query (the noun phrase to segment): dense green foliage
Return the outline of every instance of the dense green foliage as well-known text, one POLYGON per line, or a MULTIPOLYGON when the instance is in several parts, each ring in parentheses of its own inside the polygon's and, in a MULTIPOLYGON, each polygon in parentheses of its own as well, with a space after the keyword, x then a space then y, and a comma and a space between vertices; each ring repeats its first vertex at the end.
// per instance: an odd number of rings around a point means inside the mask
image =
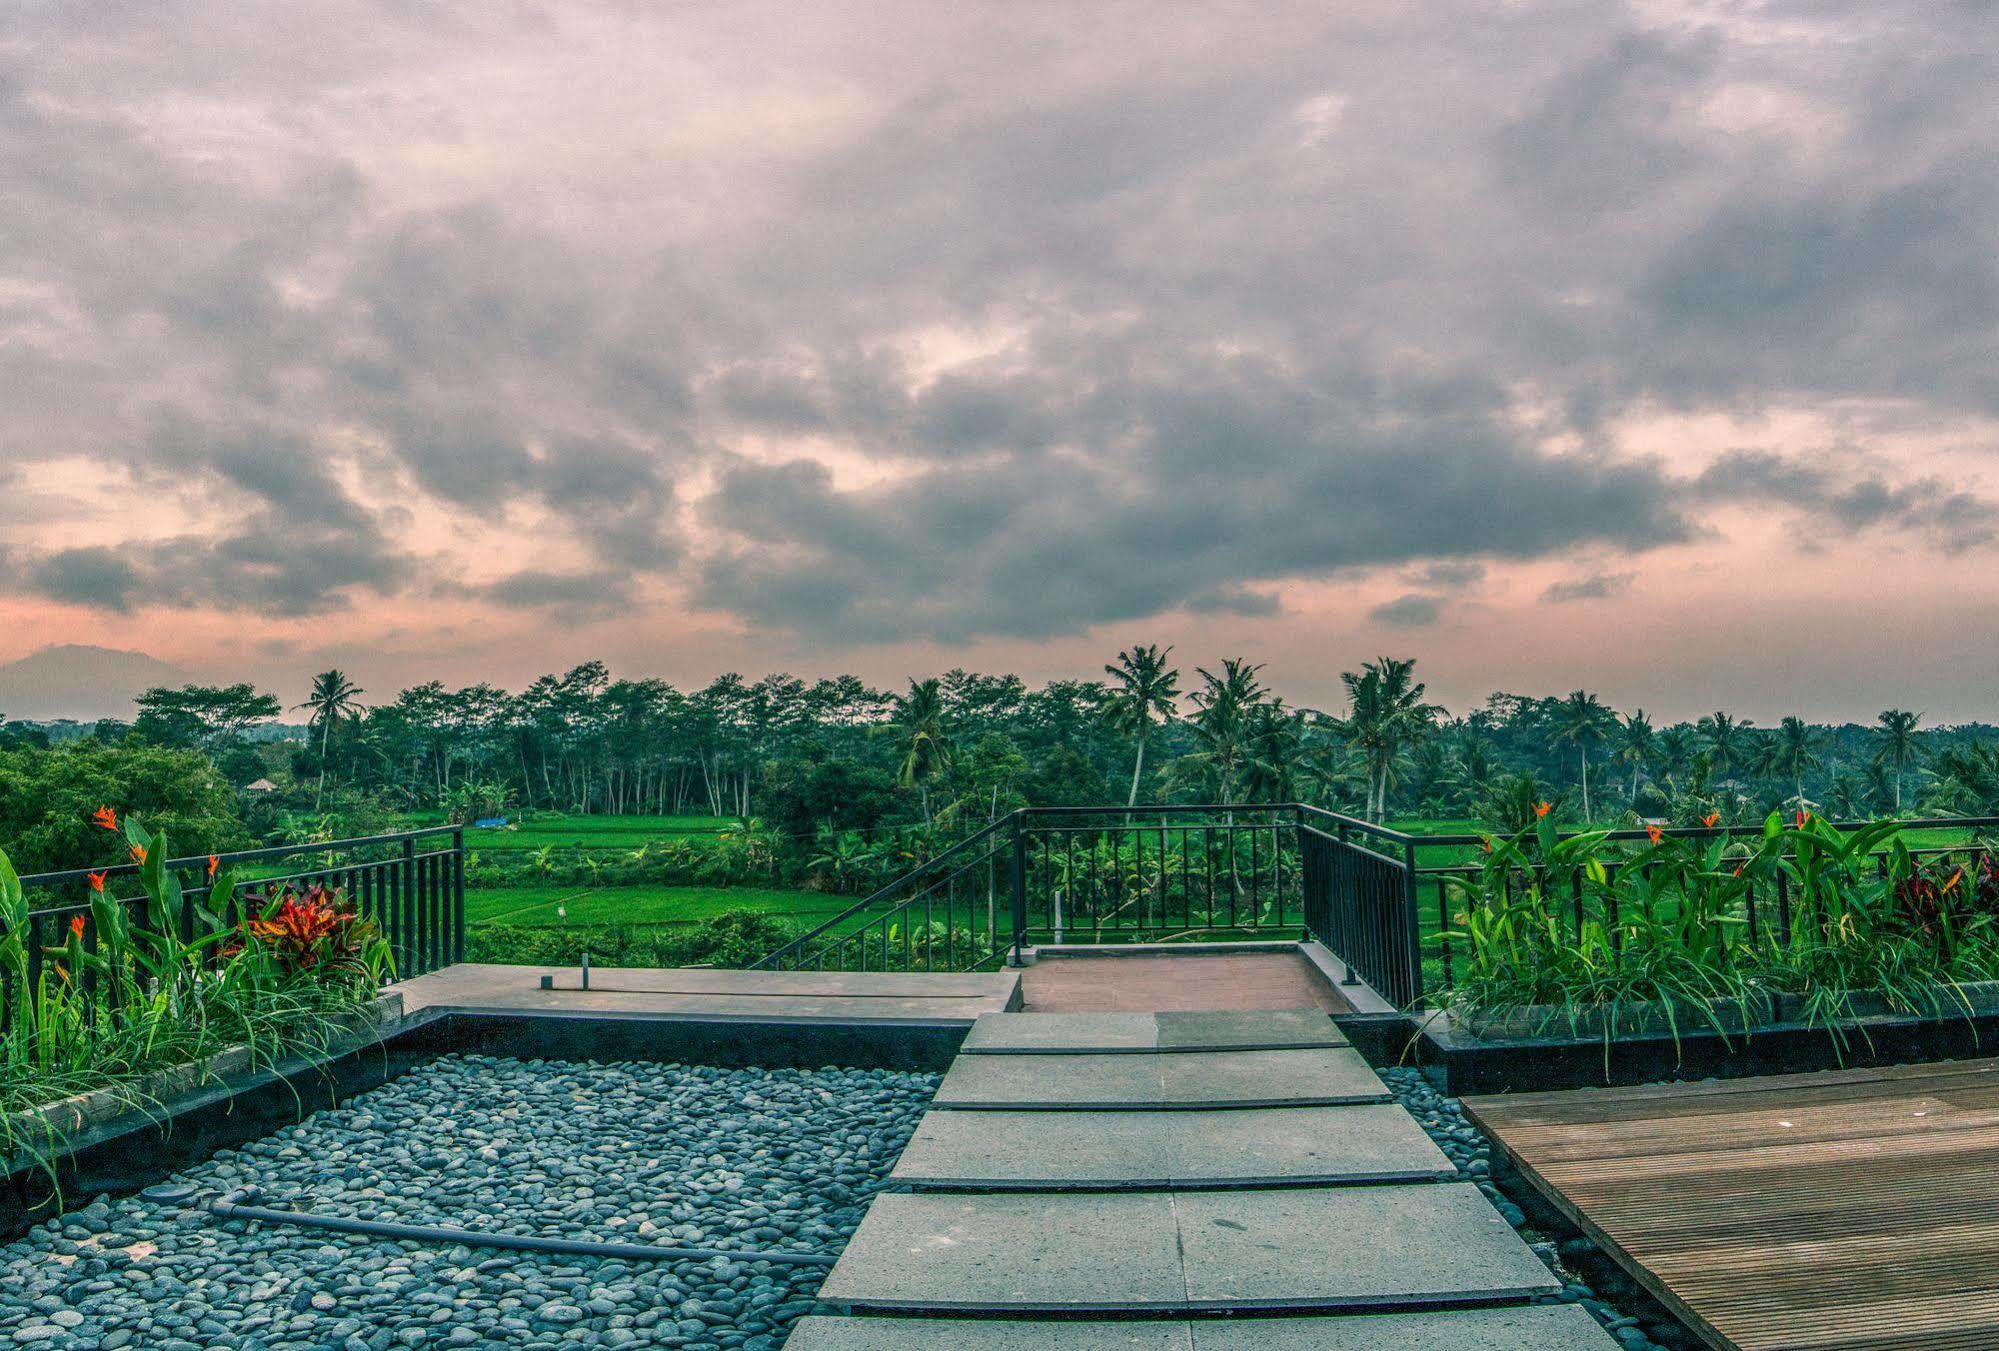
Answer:
POLYGON ((1480 868, 1451 882, 1458 966, 1445 1002, 1474 1025, 1529 1010, 1546 1022, 1592 1023, 1608 1038, 1639 1016, 1734 1029, 1791 1016, 1846 1036, 1840 1024, 1870 1013, 1967 1014, 1989 1002, 1965 987, 1999 978, 1999 859, 1982 847, 1926 858, 1914 855, 1892 822, 1843 831, 1804 812, 1788 823, 1772 812, 1759 837, 1732 840, 1720 832, 1675 838, 1654 828, 1648 841, 1631 844, 1607 840, 1605 830, 1561 835, 1546 817, 1513 838, 1493 838, 1480 868), (1762 925, 1750 924, 1750 905, 1760 896, 1762 925))
POLYGON ((1027 686, 1020 678, 951 671, 891 695, 850 676, 808 682, 782 673, 753 681, 731 674, 689 693, 655 680, 614 680, 599 662, 539 679, 515 695, 485 684, 454 690, 432 681, 374 701, 340 670, 321 673, 299 705, 310 721, 273 741, 275 699, 247 686, 148 691, 137 726, 39 749, 49 734, 15 725, 0 787, 0 831, 28 868, 79 864, 79 811, 98 800, 132 802, 194 844, 305 843, 383 831, 412 820, 526 818, 530 831, 513 840, 481 840, 475 886, 560 881, 806 886, 847 894, 866 892, 917 859, 1018 806, 1298 800, 1376 819, 1473 819, 1502 832, 1520 829, 1536 801, 1551 799, 1564 822, 1756 821, 1768 810, 1804 807, 1836 818, 1999 813, 1999 743, 1990 727, 1926 728, 1917 713, 1888 709, 1874 725, 1816 726, 1790 716, 1767 730, 1724 712, 1671 726, 1611 709, 1587 690, 1540 699, 1502 693, 1458 714, 1431 703, 1411 660, 1383 658, 1344 674, 1345 706, 1334 711, 1295 708, 1264 686, 1261 667, 1234 657, 1181 674, 1171 649, 1136 644, 1104 668, 1105 679, 1027 686), (712 833, 664 831, 635 843, 581 839, 546 856, 528 836, 554 813, 568 820, 698 816, 739 825, 712 833))
POLYGON ((191 854, 218 852, 252 843, 239 816, 234 796, 205 753, 137 744, 107 746, 87 738, 53 750, 26 748, 0 751, 0 838, 22 872, 70 870, 102 863, 102 836, 89 825, 94 809, 106 803, 124 804, 157 828, 165 830, 191 854))
POLYGON ((576 967, 587 952, 593 962, 611 967, 673 967, 704 965, 731 968, 745 967, 794 938, 801 930, 799 926, 758 911, 736 909, 692 926, 582 925, 557 928, 498 925, 481 926, 468 934, 467 957, 469 961, 576 967))
POLYGON ((129 1086, 153 1070, 196 1062, 233 1046, 247 1049, 252 1065, 269 1065, 289 1054, 323 1048, 337 1031, 340 1017, 374 996, 388 969, 388 949, 373 929, 331 893, 282 890, 255 899, 242 923, 229 919, 235 877, 227 867, 215 872, 205 893, 193 897, 194 933, 184 941, 174 920, 183 910, 182 882, 161 864, 168 856, 168 834, 102 815, 114 843, 100 852, 137 859, 143 896, 135 906, 94 886, 89 904, 62 928, 59 943, 31 950, 41 936, 29 920, 29 903, 7 854, 0 852, 0 963, 7 999, 0 1025, 0 1151, 37 1150, 42 1142, 18 1132, 14 1114, 70 1094, 129 1086))

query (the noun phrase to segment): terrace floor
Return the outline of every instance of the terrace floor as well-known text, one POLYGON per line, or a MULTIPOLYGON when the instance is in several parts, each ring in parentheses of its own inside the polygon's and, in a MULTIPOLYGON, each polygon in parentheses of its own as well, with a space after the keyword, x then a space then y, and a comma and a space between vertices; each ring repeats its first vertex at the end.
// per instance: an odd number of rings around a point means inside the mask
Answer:
POLYGON ((708 969, 592 968, 589 990, 582 989, 579 968, 462 963, 390 986, 388 993, 401 994, 406 1016, 432 1009, 487 1013, 515 1012, 671 1016, 750 1020, 814 1020, 840 1022, 923 1021, 971 1022, 982 1014, 1018 1006, 1018 971, 965 974, 737 971, 708 969))
POLYGON ((1040 1012, 1152 1012, 1217 1010, 1316 1009, 1329 1013, 1352 1012, 1350 1005, 1310 962, 1295 951, 1099 956, 1046 955, 1020 973, 1023 1009, 1040 1012))
POLYGON ((1999 1346, 1999 1077, 1999 1058, 1947 1063, 1624 1088, 1466 1098, 1463 1106, 1528 1180, 1714 1346, 1729 1351, 1962 1351, 1999 1346))

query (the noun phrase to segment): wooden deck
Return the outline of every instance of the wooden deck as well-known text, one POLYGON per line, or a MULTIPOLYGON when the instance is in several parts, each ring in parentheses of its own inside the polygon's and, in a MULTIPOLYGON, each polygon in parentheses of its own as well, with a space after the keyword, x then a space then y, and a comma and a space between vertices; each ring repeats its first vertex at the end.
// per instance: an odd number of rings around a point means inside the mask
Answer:
POLYGON ((1999 1059, 1628 1088, 1467 1098, 1465 1107, 1527 1179, 1715 1347, 1751 1351, 1988 1351, 1999 1346, 1999 1059))

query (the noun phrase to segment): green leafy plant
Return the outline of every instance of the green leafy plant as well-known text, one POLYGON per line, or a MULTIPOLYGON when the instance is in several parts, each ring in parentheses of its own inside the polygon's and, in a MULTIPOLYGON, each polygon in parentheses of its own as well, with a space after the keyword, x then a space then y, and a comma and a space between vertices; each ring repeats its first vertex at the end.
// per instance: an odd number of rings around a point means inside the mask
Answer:
POLYGON ((1544 802, 1533 825, 1509 838, 1486 837, 1484 862, 1445 883, 1458 908, 1446 939, 1461 956, 1444 1004, 1472 1026, 1527 1022, 1536 1033, 1556 1024, 1593 1029, 1608 1045, 1618 1034, 1663 1025, 1676 1038, 1688 1023, 1742 1036, 1780 1012, 1827 1031, 1843 1054, 1862 1017, 1878 1011, 1936 1017, 1973 1011, 1966 984, 1999 977, 1999 862, 1988 850, 1922 861, 1912 856, 1893 821, 1844 830, 1801 810, 1788 823, 1772 812, 1758 837, 1732 842, 1709 813, 1695 832, 1671 834, 1652 826, 1644 843, 1611 840, 1604 830, 1563 836, 1553 827, 1544 802))
POLYGON ((0 1142, 10 1157, 26 1150, 47 1162, 61 1142, 35 1109, 73 1095, 101 1090, 141 1107, 146 1076, 177 1065, 205 1066, 221 1050, 243 1048, 253 1069, 321 1051, 348 1026, 344 1016, 371 998, 388 968, 388 948, 368 925, 345 908, 336 892, 281 889, 245 922, 235 920, 236 878, 212 855, 202 887, 188 890, 168 860, 167 834, 100 807, 92 821, 123 844, 141 893, 133 898, 114 895, 107 872, 91 874, 87 903, 57 911, 61 942, 43 948, 38 970, 30 948, 38 925, 12 863, 0 852, 0 962, 11 994, 0 1035, 0 1142), (45 1123, 39 1139, 29 1123, 45 1123))

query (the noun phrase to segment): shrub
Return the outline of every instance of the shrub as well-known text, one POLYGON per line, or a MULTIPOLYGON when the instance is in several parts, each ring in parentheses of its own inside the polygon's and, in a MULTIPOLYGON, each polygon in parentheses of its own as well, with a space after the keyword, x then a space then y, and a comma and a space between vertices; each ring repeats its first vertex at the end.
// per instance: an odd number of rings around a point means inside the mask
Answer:
POLYGON ((578 966, 587 951, 593 963, 632 967, 669 967, 705 965, 729 968, 745 967, 793 939, 800 930, 782 920, 754 910, 729 911, 699 924, 538 927, 477 925, 467 934, 467 960, 524 965, 578 966))
POLYGON ((93 875, 87 912, 78 912, 36 971, 28 945, 37 933, 16 871, 0 852, 0 963, 9 997, 0 1051, 0 1147, 36 1149, 37 1142, 13 1139, 11 1114, 75 1093, 121 1088, 158 1069, 202 1060, 232 1046, 247 1049, 252 1066, 267 1066, 289 1055, 322 1051, 341 1030, 341 1016, 372 997, 389 964, 388 948, 370 926, 355 919, 336 892, 278 893, 242 923, 231 921, 234 877, 211 858, 208 891, 188 896, 176 872, 163 866, 168 856, 167 834, 100 808, 94 823, 119 837, 136 863, 142 895, 130 901, 110 894, 103 874, 93 875), (193 936, 182 938, 179 921, 185 912, 194 916, 193 936))
POLYGON ((1919 864, 1898 838, 1898 823, 1879 823, 1846 832, 1802 812, 1788 825, 1773 813, 1757 839, 1736 843, 1719 833, 1672 837, 1655 828, 1641 845, 1612 842, 1602 830, 1561 837, 1546 815, 1511 839, 1487 838, 1487 859, 1473 877, 1448 881, 1462 907, 1447 937, 1463 955, 1445 1004, 1474 1023, 1519 1009, 1541 1009, 1549 1021, 1599 1022, 1606 1043, 1635 1005, 1677 1027, 1682 1019, 1729 1031, 1721 1005, 1735 1002, 1734 1027, 1764 1016, 1784 997, 1796 999, 1801 1017, 1844 1043, 1847 1023, 1877 1003, 1897 1012, 1939 1016, 1971 1009, 1962 984, 1999 977, 1999 863, 1988 850, 1919 864), (1787 935, 1771 918, 1780 889, 1788 907, 1787 935), (1761 925, 1752 932, 1749 907, 1760 899, 1761 925))

